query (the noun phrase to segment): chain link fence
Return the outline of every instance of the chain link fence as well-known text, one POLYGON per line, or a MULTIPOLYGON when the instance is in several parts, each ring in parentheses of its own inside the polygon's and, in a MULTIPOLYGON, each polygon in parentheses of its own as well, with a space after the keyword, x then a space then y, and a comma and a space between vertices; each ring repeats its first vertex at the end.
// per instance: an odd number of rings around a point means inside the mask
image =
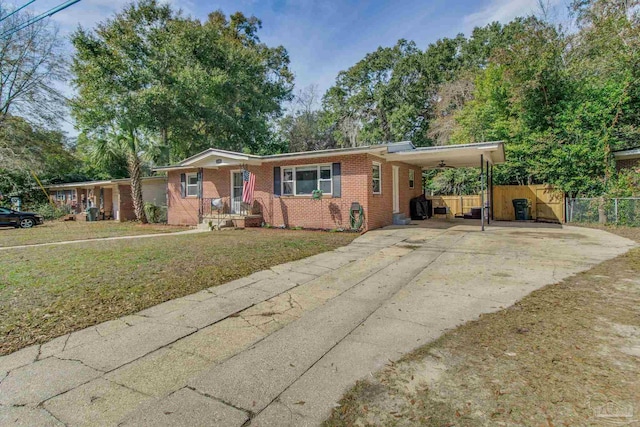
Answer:
MULTIPOLYGON (((606 218, 606 223, 627 226, 632 226, 636 227, 640 226, 640 197, 631 197, 629 198, 620 198, 604 199, 603 211, 606 218)), ((600 220, 600 210, 603 199, 599 198, 576 198, 572 199, 566 198, 566 206, 567 222, 598 223, 600 220)))

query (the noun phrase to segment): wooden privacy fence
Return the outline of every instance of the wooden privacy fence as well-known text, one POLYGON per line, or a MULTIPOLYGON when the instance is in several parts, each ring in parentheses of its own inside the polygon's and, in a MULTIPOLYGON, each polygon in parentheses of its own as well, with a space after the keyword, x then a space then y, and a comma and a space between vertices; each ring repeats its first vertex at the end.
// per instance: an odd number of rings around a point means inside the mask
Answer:
POLYGON ((448 207, 447 219, 453 219, 456 215, 460 216, 465 213, 469 213, 472 207, 481 207, 481 200, 480 195, 468 195, 464 196, 448 195, 443 196, 426 196, 427 199, 432 200, 433 207, 448 207))
MULTIPOLYGON (((515 214, 512 199, 528 199, 531 205, 530 214, 532 219, 540 221, 553 222, 565 222, 565 216, 564 207, 565 203, 564 194, 548 185, 528 185, 524 186, 514 185, 507 185, 503 186, 494 186, 489 195, 485 197, 485 201, 493 206, 490 212, 493 220, 515 221, 515 214)), ((470 195, 464 196, 447 195, 443 196, 427 196, 426 198, 432 200, 433 207, 449 207, 447 218, 450 219, 470 212, 472 207, 481 207, 481 195, 470 195)))
POLYGON ((564 193, 555 189, 548 185, 529 185, 523 186, 515 185, 493 186, 493 218, 496 220, 515 220, 515 214, 512 202, 513 199, 528 199, 531 204, 531 208, 530 212, 532 219, 539 221, 552 222, 565 222, 564 207, 565 203, 564 198, 564 193))

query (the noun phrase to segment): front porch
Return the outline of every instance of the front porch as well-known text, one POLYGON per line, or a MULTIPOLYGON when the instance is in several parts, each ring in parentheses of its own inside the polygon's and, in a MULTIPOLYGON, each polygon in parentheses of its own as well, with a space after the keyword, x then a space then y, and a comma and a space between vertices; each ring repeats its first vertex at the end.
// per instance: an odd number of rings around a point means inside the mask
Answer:
POLYGON ((263 217, 259 204, 255 203, 253 207, 241 202, 241 197, 218 197, 216 198, 199 198, 199 228, 206 229, 219 229, 227 227, 234 228, 259 227, 263 224, 263 217))

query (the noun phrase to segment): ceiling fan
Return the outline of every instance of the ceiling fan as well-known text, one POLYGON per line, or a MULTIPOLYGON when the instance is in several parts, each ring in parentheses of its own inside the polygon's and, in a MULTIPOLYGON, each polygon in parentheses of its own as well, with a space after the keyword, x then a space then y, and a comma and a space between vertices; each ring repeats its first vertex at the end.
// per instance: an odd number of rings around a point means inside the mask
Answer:
POLYGON ((438 164, 438 167, 441 168, 454 168, 454 166, 450 166, 446 165, 447 164, 443 161, 445 160, 441 160, 438 164))

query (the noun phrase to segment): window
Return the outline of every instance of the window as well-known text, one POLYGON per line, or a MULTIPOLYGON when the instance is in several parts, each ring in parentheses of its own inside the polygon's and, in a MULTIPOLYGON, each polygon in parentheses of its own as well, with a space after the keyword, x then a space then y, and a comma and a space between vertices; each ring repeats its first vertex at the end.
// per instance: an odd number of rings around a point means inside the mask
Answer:
POLYGON ((187 174, 186 179, 186 195, 189 196, 198 196, 198 174, 196 173, 190 173, 192 174, 187 174))
POLYGON ((372 166, 372 189, 374 194, 381 194, 381 167, 380 163, 376 163, 374 162, 372 166))
POLYGON ((310 166, 286 167, 282 168, 282 195, 312 195, 315 190, 320 190, 325 195, 332 195, 332 170, 331 165, 312 165, 310 166))
POLYGON ((409 171, 409 188, 413 189, 414 188, 415 178, 415 170, 411 169, 409 171))
POLYGON ((324 194, 332 194, 332 170, 331 166, 327 165, 328 166, 320 166, 320 175, 318 187, 322 192, 324 194))
POLYGON ((63 190, 60 190, 56 191, 56 197, 57 201, 64 201, 65 197, 64 192, 63 190))
POLYGON ((283 181, 282 179, 283 184, 282 195, 294 195, 294 168, 287 168, 283 170, 283 181))

